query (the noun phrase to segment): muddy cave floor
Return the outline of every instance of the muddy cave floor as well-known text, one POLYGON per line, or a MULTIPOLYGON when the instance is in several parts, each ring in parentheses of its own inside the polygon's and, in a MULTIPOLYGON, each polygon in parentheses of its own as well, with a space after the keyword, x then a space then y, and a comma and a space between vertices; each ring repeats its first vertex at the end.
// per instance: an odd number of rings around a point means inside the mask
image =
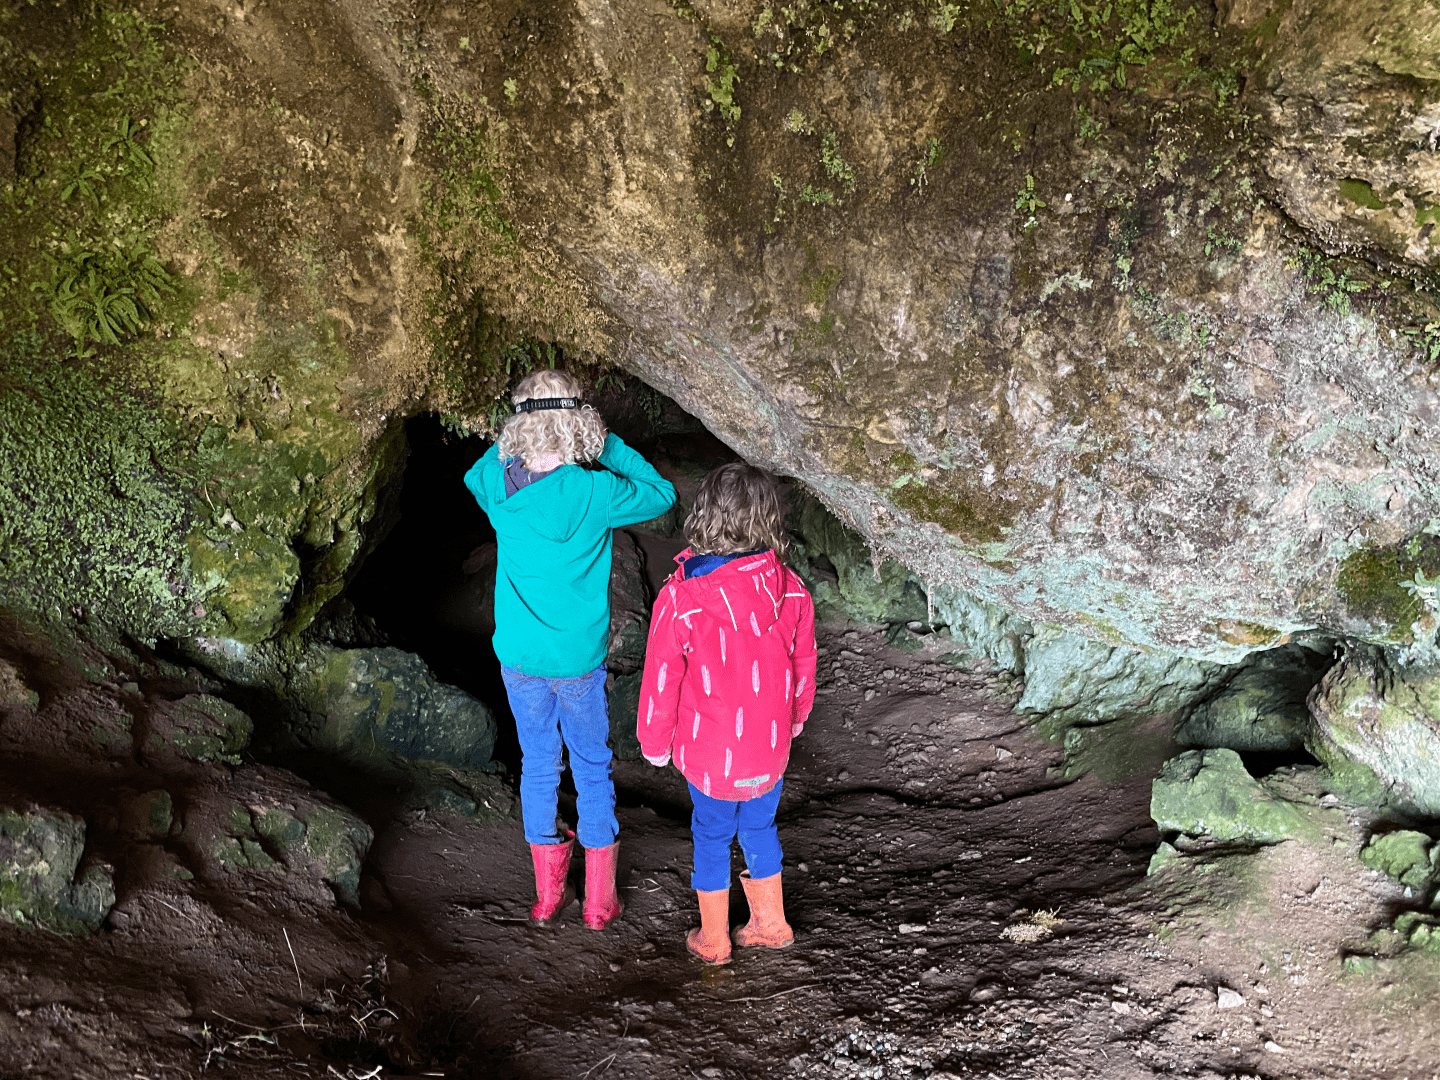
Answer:
MULTIPOLYGON (((1183 859, 1148 879, 1145 870, 1159 839, 1148 814, 1151 777, 1171 752, 1168 717, 1115 728, 1077 770, 1010 709, 1016 692, 1007 677, 886 648, 880 628, 822 629, 822 694, 788 771, 781 813, 787 911, 797 939, 787 951, 739 950, 731 967, 706 969, 686 956, 682 936, 693 923, 686 789, 675 771, 618 762, 624 916, 603 934, 584 929, 575 904, 550 931, 526 925, 531 873, 520 828, 410 811, 382 825, 367 862, 364 911, 348 914, 287 890, 286 876, 244 872, 219 885, 201 880, 121 889, 116 911, 98 934, 81 940, 0 927, 0 1077, 555 1077, 1308 1077, 1429 1078, 1440 1074, 1435 961, 1420 953, 1365 958, 1367 936, 1404 904, 1397 886, 1357 862, 1364 824, 1301 766, 1271 778, 1328 813, 1324 843, 1289 842, 1252 853, 1183 859)), ((746 916, 739 886, 732 892, 732 924, 746 916)))

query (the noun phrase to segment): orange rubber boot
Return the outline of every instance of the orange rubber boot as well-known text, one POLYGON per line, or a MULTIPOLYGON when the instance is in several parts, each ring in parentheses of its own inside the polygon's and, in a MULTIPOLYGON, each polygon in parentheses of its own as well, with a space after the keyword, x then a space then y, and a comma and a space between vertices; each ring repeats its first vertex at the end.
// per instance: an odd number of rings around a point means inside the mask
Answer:
POLYGON ((696 890, 701 916, 701 927, 688 932, 685 946, 694 955, 707 964, 718 965, 729 964, 731 956, 728 913, 729 907, 729 889, 706 891, 696 890))
POLYGON ((605 848, 585 848, 585 892, 582 915, 585 926, 593 930, 602 930, 622 913, 623 907, 616 892, 616 878, 618 841, 605 848))
POLYGON ((575 898, 574 890, 566 883, 574 840, 572 836, 558 844, 544 845, 530 844, 534 869, 537 899, 530 912, 530 922, 537 926, 549 926, 564 907, 575 898))
POLYGON ((782 875, 778 872, 764 879, 752 879, 747 871, 741 874, 741 880, 751 912, 750 922, 735 932, 734 943, 738 946, 760 946, 777 949, 784 948, 793 943, 793 931, 785 919, 781 880, 782 875))

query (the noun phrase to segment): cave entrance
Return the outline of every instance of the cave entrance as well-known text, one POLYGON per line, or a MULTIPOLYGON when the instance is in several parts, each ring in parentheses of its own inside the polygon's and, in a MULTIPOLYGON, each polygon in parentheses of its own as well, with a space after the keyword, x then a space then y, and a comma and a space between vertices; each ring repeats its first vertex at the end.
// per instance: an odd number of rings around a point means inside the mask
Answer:
MULTIPOLYGON (((358 612, 372 621, 389 645, 420 656, 438 679, 460 688, 492 709, 498 726, 494 758, 518 776, 521 752, 492 644, 495 535, 488 519, 464 485, 463 476, 492 443, 485 437, 460 434, 432 413, 409 419, 405 432, 409 453, 392 526, 362 566, 347 593, 358 612)), ((672 400, 635 378, 604 376, 590 396, 612 431, 645 456, 677 489, 679 506, 661 519, 618 531, 611 604, 643 605, 646 617, 656 589, 669 573, 674 555, 683 547, 680 526, 702 478, 710 469, 737 458, 733 451, 672 400)), ((611 672, 622 679, 630 674, 636 658, 617 663, 612 654, 611 672)), ((612 718, 626 707, 612 685, 612 718)))

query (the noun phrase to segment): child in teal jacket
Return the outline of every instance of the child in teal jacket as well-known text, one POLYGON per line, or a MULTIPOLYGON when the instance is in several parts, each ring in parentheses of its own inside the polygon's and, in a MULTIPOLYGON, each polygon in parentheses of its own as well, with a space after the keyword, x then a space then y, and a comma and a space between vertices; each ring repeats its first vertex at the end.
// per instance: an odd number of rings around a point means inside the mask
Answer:
POLYGON ((604 669, 610 620, 609 591, 613 529, 658 517, 674 503, 674 487, 606 427, 596 411, 581 402, 581 384, 565 373, 547 370, 528 375, 512 394, 517 414, 506 423, 499 440, 469 470, 464 481, 490 519, 498 540, 494 643, 522 748, 521 801, 525 832, 535 870, 537 899, 530 916, 537 925, 549 924, 573 896, 565 886, 574 837, 556 823, 563 748, 567 748, 577 792, 578 837, 586 853, 585 925, 601 930, 622 911, 615 888, 618 822, 615 817, 604 669), (603 469, 583 469, 581 462, 597 462, 603 469))

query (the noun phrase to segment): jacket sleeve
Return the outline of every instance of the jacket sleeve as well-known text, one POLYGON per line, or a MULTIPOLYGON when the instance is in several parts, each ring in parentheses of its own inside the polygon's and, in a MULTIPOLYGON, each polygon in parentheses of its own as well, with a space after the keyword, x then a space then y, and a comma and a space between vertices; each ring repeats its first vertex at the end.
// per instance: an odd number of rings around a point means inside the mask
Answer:
POLYGON ((639 699, 637 734, 643 755, 648 759, 658 759, 669 755, 678 720, 680 688, 686 673, 686 654, 681 636, 683 625, 675 616, 676 611, 669 586, 664 586, 660 591, 653 608, 639 699))
POLYGON ((816 692, 817 657, 814 624, 815 615, 813 601, 797 577, 791 575, 786 594, 799 593, 800 614, 796 627, 795 645, 791 660, 796 682, 796 690, 792 720, 792 737, 800 733, 812 709, 816 692))
POLYGON ((649 520, 663 514, 675 502, 675 489, 644 458, 614 434, 609 433, 598 462, 615 475, 609 510, 611 527, 616 528, 649 520))
POLYGON ((487 461, 498 461, 498 450, 497 445, 492 445, 474 464, 465 475, 464 480, 465 485, 482 508, 487 510, 483 477, 487 461))

